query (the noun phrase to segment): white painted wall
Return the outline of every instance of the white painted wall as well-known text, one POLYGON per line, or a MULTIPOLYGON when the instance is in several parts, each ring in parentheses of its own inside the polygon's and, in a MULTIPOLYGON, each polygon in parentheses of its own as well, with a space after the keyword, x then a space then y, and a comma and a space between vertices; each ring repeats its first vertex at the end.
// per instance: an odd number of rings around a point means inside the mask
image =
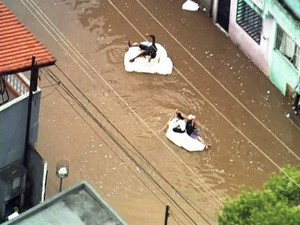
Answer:
POLYGON ((228 33, 230 38, 235 44, 239 46, 242 51, 266 74, 267 75, 269 71, 268 53, 270 49, 269 48, 273 46, 273 40, 271 40, 273 37, 273 32, 275 24, 271 17, 263 19, 263 24, 262 28, 261 41, 259 46, 236 22, 237 0, 231 0, 231 12, 230 16, 229 29, 228 33))

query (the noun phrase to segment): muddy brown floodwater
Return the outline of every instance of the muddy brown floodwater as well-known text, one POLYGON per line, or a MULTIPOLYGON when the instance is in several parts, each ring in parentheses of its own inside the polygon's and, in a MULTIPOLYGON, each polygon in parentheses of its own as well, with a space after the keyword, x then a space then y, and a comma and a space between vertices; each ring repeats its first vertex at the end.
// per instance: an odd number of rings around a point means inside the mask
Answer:
POLYGON ((203 12, 188 12, 181 9, 183 1, 167 0, 130 0, 126 1, 92 0, 76 0, 22 1, 15 3, 5 1, 18 17, 57 58, 57 66, 41 70, 42 79, 39 84, 42 89, 43 96, 41 101, 39 139, 37 147, 42 156, 47 160, 49 171, 47 189, 47 198, 58 192, 59 181, 55 174, 56 161, 66 158, 70 165, 70 175, 64 182, 64 189, 86 179, 129 224, 138 225, 163 224, 166 204, 170 206, 169 224, 217 224, 217 215, 226 196, 236 196, 242 188, 251 189, 260 188, 270 175, 279 172, 281 167, 288 165, 299 166, 299 130, 284 116, 289 107, 287 101, 271 83, 212 22, 203 12), (155 33, 158 42, 166 48, 174 66, 172 75, 166 76, 124 72, 123 61, 127 40, 142 41, 144 33, 155 33), (172 144, 166 139, 163 128, 174 113, 176 108, 187 114, 194 113, 207 139, 212 143, 212 148, 207 151, 190 153, 172 144))

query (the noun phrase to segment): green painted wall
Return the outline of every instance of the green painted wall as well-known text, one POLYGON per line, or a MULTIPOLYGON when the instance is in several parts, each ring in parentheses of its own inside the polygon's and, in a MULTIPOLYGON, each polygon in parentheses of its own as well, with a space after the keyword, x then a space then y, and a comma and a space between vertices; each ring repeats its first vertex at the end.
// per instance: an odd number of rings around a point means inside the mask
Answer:
MULTIPOLYGON (((270 43, 271 48, 270 49, 270 68, 269 77, 276 87, 281 91, 284 95, 286 91, 286 84, 289 84, 292 88, 296 85, 300 73, 295 68, 276 48, 276 42, 275 42, 277 34, 276 29, 274 31, 274 43, 270 43)), ((277 24, 281 26, 290 37, 296 42, 299 47, 300 45, 300 22, 294 19, 282 5, 274 0, 270 0, 266 6, 265 10, 267 10, 269 14, 273 17, 277 24)), ((295 4, 293 10, 298 12, 300 15, 300 0, 299 4, 295 4)), ((288 3, 294 2, 299 0, 284 0, 288 3)))
POLYGON ((278 50, 274 50, 272 56, 272 60, 270 66, 270 74, 269 78, 282 93, 283 94, 285 94, 286 88, 286 84, 289 84, 293 89, 296 84, 298 80, 298 72, 288 60, 283 56, 281 54, 278 50))
POLYGON ((283 0, 283 1, 291 10, 295 15, 296 16, 297 16, 299 20, 300 18, 300 1, 298 0, 283 0))

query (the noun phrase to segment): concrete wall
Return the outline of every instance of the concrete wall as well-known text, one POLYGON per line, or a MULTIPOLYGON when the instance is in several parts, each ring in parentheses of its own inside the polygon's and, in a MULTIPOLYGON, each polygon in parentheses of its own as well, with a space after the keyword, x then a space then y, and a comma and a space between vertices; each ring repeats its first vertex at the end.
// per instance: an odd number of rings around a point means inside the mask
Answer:
MULTIPOLYGON (((284 94, 286 93, 286 87, 288 83, 293 89, 297 82, 300 73, 295 68, 276 48, 277 24, 281 26, 290 37, 300 46, 300 22, 295 20, 295 17, 288 12, 277 0, 263 0, 263 8, 259 8, 252 0, 245 0, 249 6, 261 15, 263 19, 263 23, 260 44, 257 44, 236 22, 237 0, 231 0, 230 18, 228 34, 231 40, 269 77, 276 87, 284 94)), ((300 1, 290 0, 283 0, 286 5, 285 7, 290 7, 290 10, 300 19, 300 1)))
POLYGON ((283 1, 285 5, 286 3, 287 8, 288 6, 290 10, 294 13, 296 17, 298 17, 299 20, 300 18, 300 1, 298 0, 282 0, 282 3, 283 1))
POLYGON ((46 175, 47 165, 46 161, 42 158, 36 150, 32 148, 30 152, 28 169, 27 174, 28 177, 30 182, 30 192, 31 192, 29 196, 30 198, 29 200, 32 206, 34 206, 38 204, 43 201, 44 201, 45 187, 46 177, 43 177, 46 175))
MULTIPOLYGON (((272 34, 274 31, 275 25, 273 20, 270 16, 263 20, 262 31, 260 44, 258 44, 239 26, 236 22, 237 0, 232 0, 231 3, 229 29, 228 33, 230 38, 257 66, 267 75, 269 72, 269 53, 270 44, 273 38, 272 34)), ((249 1, 248 4, 254 8, 258 8, 254 4, 249 1)))
MULTIPOLYGON (((28 100, 28 94, 19 97, 5 104, 0 107, 0 165, 0 169, 16 161, 22 161, 24 152, 25 138, 27 116, 28 100)), ((31 128, 30 133, 30 143, 34 144, 37 142, 38 126, 38 120, 40 104, 41 94, 40 90, 34 94, 32 106, 31 128)))
POLYGON ((278 50, 274 50, 272 56, 272 61, 270 69, 270 78, 271 80, 281 92, 285 95, 286 89, 286 84, 289 84, 293 89, 298 81, 297 76, 298 78, 298 72, 297 71, 288 60, 288 59, 283 56, 278 50))
MULTIPOLYGON (((270 72, 270 78, 273 83, 278 87, 282 94, 286 94, 286 85, 289 84, 293 88, 294 88, 299 78, 298 78, 300 73, 296 69, 275 47, 275 42, 274 40, 272 49, 270 59, 271 57, 270 72)), ((270 1, 269 9, 269 13, 274 17, 274 19, 279 26, 283 28, 286 33, 296 42, 299 47, 300 45, 300 23, 294 20, 294 18, 289 14, 287 10, 282 7, 282 5, 274 1, 272 5, 270 1)), ((300 6, 298 9, 296 3, 294 10, 297 10, 300 14, 300 6)), ((274 38, 278 34, 274 31, 274 38)))
MULTIPOLYGON (((16 162, 23 163, 25 143, 27 120, 28 101, 29 93, 20 96, 8 102, 0 107, 0 169, 8 166, 16 162)), ((27 176, 25 196, 25 200, 26 204, 35 205, 44 200, 45 184, 45 165, 46 163, 33 147, 31 149, 29 159, 26 176, 27 176)), ((32 147, 36 144, 38 136, 38 123, 41 95, 41 91, 39 88, 33 95, 31 118, 31 122, 29 142, 32 147)), ((22 76, 25 82, 27 81, 25 76, 22 76)), ((4 202, 0 207, 5 208, 4 202)))

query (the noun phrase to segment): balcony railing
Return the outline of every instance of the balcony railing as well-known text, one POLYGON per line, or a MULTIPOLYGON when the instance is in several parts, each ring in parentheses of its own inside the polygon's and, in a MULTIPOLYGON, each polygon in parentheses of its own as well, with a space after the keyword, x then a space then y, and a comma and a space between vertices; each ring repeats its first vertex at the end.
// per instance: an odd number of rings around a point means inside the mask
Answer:
POLYGON ((21 73, 16 74, 6 75, 0 78, 0 105, 2 105, 14 99, 27 93, 28 93, 29 89, 29 82, 27 78, 21 73))

